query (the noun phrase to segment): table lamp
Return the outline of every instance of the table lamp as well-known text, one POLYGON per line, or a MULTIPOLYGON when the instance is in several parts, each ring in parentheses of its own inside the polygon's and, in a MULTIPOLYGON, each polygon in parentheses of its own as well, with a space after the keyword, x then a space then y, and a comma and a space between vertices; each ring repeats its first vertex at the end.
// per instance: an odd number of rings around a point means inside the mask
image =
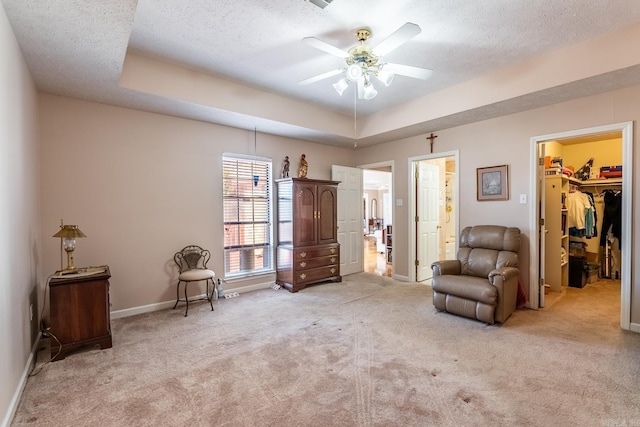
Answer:
POLYGON ((79 229, 77 225, 65 225, 61 219, 60 231, 52 236, 61 238, 61 270, 57 272, 61 275, 68 274, 77 273, 78 269, 74 266, 73 257, 73 253, 75 249, 76 238, 83 238, 87 236, 79 229), (62 251, 63 247, 67 254, 67 267, 62 270, 62 251))

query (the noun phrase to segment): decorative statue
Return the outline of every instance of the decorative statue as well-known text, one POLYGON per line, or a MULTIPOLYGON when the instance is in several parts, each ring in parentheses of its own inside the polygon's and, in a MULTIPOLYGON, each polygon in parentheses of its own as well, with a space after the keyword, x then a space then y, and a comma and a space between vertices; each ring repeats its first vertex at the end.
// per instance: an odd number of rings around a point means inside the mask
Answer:
POLYGON ((285 156, 283 169, 282 172, 282 178, 288 178, 289 176, 290 163, 289 158, 288 156, 285 156))
POLYGON ((299 162, 298 175, 299 178, 305 178, 307 177, 308 165, 305 154, 302 154, 299 162))

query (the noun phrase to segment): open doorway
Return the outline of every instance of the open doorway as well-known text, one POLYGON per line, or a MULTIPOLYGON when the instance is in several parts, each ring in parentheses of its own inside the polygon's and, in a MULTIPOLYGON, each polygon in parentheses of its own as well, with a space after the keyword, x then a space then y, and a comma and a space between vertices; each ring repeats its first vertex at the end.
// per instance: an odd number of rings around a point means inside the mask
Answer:
POLYGON ((380 164, 363 166, 362 212, 363 234, 363 249, 364 271, 370 273, 382 276, 392 277, 393 273, 393 194, 393 164, 380 164))
POLYGON ((454 151, 409 158, 410 180, 410 186, 413 190, 410 194, 410 213, 411 217, 409 234, 410 244, 410 253, 415 255, 409 267, 410 275, 410 280, 430 284, 432 276, 430 265, 436 261, 446 259, 456 259, 457 241, 459 224, 458 201, 459 188, 458 159, 458 151, 454 151))
POLYGON ((632 155, 632 126, 629 122, 532 138, 532 157, 535 163, 536 179, 532 180, 537 201, 532 207, 533 226, 536 248, 532 252, 532 273, 530 291, 530 308, 538 309, 552 304, 569 293, 573 294, 586 286, 600 286, 603 292, 620 293, 620 324, 623 329, 630 328, 630 273, 631 247, 629 239, 619 237, 631 235, 631 181, 621 172, 630 171, 632 155))

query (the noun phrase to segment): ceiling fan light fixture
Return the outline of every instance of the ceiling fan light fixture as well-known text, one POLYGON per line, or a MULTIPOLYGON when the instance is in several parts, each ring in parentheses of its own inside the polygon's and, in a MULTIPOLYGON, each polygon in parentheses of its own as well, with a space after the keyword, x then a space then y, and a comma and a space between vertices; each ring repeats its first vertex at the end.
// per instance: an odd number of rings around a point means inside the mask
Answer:
POLYGON ((347 78, 344 78, 333 84, 333 86, 337 93, 341 96, 343 96, 342 95, 349 85, 349 80, 348 82, 347 78))
POLYGON ((363 91, 363 95, 364 99, 369 100, 374 98, 377 94, 378 93, 371 83, 366 83, 364 86, 363 91))
POLYGON ((356 81, 363 76, 363 71, 361 67, 358 63, 354 63, 352 64, 351 64, 347 67, 346 72, 347 78, 351 81, 356 81))
POLYGON ((394 78, 395 74, 392 72, 388 71, 383 68, 381 68, 377 71, 376 75, 377 79, 383 83, 384 85, 388 87, 392 82, 394 78))

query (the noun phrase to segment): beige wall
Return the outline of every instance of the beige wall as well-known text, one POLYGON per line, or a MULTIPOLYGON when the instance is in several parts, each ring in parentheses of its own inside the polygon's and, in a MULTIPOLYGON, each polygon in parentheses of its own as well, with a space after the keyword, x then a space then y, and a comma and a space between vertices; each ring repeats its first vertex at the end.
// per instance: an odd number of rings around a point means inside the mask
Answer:
MULTIPOLYGON (((213 255, 209 266, 223 277, 221 154, 225 152, 263 156, 273 159, 274 178, 279 178, 285 154, 290 158, 292 175, 297 174, 299 156, 304 152, 309 163, 308 178, 331 179, 331 163, 350 161, 354 151, 269 135, 212 124, 86 102, 42 93, 40 97, 40 131, 43 136, 42 159, 42 226, 45 237, 55 233, 61 218, 70 224, 77 224, 88 237, 78 240, 74 259, 77 266, 108 264, 112 272, 111 293, 112 311, 175 300, 175 269, 172 259, 174 253, 188 244, 197 244, 211 250, 213 255)), ((46 272, 59 270, 59 241, 46 237, 43 242, 43 265, 46 272)), ((273 283, 275 275, 228 283, 227 289, 261 283, 273 283)))
POLYGON ((39 185, 38 145, 36 131, 36 91, 2 7, 0 9, 0 81, 0 233, 2 237, 0 245, 0 379, 0 426, 8 423, 17 402, 21 388, 26 380, 27 367, 33 345, 38 333, 37 324, 38 296, 38 279, 41 266, 40 230, 38 213, 39 185), (29 304, 34 304, 34 320, 30 321, 29 304))
MULTIPOLYGON (((524 234, 523 245, 520 256, 522 270, 521 281, 528 289, 529 283, 529 250, 532 238, 529 228, 529 204, 520 204, 518 195, 527 193, 530 204, 532 197, 528 192, 532 174, 530 157, 531 137, 596 126, 640 119, 640 86, 616 91, 471 124, 437 132, 438 138, 434 146, 434 152, 460 150, 460 227, 473 224, 494 223, 520 227, 524 234), (510 199, 506 201, 476 202, 476 168, 506 164, 509 168, 510 199)), ((394 198, 404 200, 403 207, 395 207, 394 227, 395 273, 401 276, 408 276, 410 266, 408 250, 409 188, 408 157, 428 154, 429 148, 423 135, 358 150, 358 163, 365 164, 394 160, 394 198)), ((640 293, 636 286, 640 273, 632 270, 632 323, 640 323, 640 293)), ((640 218, 635 214, 632 231, 635 243, 640 237, 640 218)), ((640 151, 637 147, 638 132, 634 136, 634 167, 638 162, 640 151)), ((633 265, 640 264, 639 254, 635 250, 632 254, 633 265)), ((639 211, 640 198, 634 195, 634 213, 639 211)), ((633 184, 636 194, 640 189, 636 173, 633 184)))

